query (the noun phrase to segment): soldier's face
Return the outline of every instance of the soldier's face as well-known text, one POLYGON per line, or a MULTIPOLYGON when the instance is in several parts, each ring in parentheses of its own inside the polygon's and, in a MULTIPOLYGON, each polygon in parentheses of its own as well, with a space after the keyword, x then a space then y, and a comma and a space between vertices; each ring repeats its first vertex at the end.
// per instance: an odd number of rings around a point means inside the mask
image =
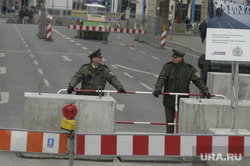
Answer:
POLYGON ((96 58, 92 58, 92 62, 94 66, 100 66, 98 65, 102 64, 102 57, 94 57, 96 58))
POLYGON ((182 62, 183 58, 184 57, 178 57, 174 58, 173 56, 173 62, 174 64, 178 64, 178 63, 182 62))

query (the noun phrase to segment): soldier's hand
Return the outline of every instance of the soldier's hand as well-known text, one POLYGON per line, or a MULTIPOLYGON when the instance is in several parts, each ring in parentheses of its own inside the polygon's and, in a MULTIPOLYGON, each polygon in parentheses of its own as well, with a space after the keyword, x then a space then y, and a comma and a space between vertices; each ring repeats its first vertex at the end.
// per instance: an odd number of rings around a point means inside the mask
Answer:
POLYGON ((208 98, 209 100, 211 96, 211 95, 209 91, 205 91, 203 94, 203 96, 208 98))
POLYGON ((160 89, 156 89, 153 93, 155 98, 156 96, 158 98, 160 93, 161 95, 162 93, 160 89))
POLYGON ((126 91, 122 88, 118 89, 118 92, 121 93, 125 93, 126 95, 126 91))
POLYGON ((74 87, 70 86, 69 86, 67 90, 67 93, 70 94, 74 91, 74 87))

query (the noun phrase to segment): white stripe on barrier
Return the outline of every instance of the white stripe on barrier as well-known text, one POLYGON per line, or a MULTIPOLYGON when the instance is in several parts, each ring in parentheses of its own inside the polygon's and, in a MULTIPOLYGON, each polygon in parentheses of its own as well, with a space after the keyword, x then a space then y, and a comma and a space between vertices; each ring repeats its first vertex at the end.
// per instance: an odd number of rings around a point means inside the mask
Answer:
POLYGON ((228 151, 228 140, 227 136, 222 136, 218 137, 213 137, 213 145, 212 152, 216 154, 220 153, 224 156, 226 156, 226 155, 228 151))
POLYGON ((196 156, 196 136, 181 136, 181 140, 180 145, 181 149, 180 154, 182 156, 196 156))
POLYGON ((118 135, 117 138, 117 155, 133 155, 132 150, 133 152, 133 137, 130 135, 118 135))
POLYGON ((24 152, 26 151, 27 143, 27 132, 17 131, 11 131, 11 145, 10 150, 13 151, 17 151, 24 152))
POLYGON ((86 152, 85 150, 86 155, 100 155, 101 153, 100 149, 101 145, 101 136, 99 135, 86 135, 85 138, 85 142, 86 152))
POLYGON ((164 141, 165 137, 163 136, 149 136, 149 155, 154 156, 164 156, 165 152, 164 149, 165 151, 165 139, 164 141))

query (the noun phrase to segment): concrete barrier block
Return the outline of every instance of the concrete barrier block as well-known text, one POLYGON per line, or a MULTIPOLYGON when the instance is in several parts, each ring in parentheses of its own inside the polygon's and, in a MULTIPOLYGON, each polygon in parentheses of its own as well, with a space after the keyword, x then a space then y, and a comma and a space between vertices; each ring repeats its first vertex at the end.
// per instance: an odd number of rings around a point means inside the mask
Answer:
MULTIPOLYGON (((231 73, 212 72, 208 72, 207 79, 207 85, 210 91, 210 93, 215 94, 221 94, 225 96, 229 99, 231 98, 231 73)), ((250 100, 250 74, 239 74, 239 100, 250 100)))
MULTIPOLYGON (((207 134, 209 128, 231 128, 231 112, 232 114, 231 102, 230 100, 220 99, 202 99, 201 102, 195 98, 180 98, 179 115, 179 125, 178 127, 179 133, 190 133, 207 134)), ((238 115, 240 120, 238 125, 240 129, 241 128, 250 129, 250 123, 249 125, 250 117, 250 104, 249 100, 244 100, 239 102, 239 111, 238 115)))
POLYGON ((29 130, 52 131, 62 131, 61 126, 61 121, 63 117, 62 111, 65 106, 71 103, 78 109, 78 113, 75 119, 76 123, 76 127, 75 132, 79 134, 84 133, 115 133, 115 110, 116 102, 113 98, 109 96, 105 96, 100 99, 98 96, 71 95, 42 93, 41 95, 35 93, 25 92, 24 96, 25 98, 23 128, 29 130))

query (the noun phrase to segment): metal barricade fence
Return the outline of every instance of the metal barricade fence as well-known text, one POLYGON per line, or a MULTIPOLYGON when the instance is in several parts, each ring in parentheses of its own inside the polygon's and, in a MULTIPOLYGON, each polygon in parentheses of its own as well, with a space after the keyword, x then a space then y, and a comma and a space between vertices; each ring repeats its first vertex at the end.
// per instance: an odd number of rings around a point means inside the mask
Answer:
MULTIPOLYGON (((154 125, 173 125, 174 127, 174 133, 177 134, 178 132, 178 103, 178 97, 181 96, 203 96, 203 94, 187 93, 175 93, 163 92, 162 95, 174 95, 175 97, 175 107, 174 122, 172 123, 168 123, 150 122, 132 122, 122 121, 118 121, 115 123, 132 124, 137 124, 154 125)), ((111 93, 121 93, 121 92, 113 90, 80 90, 76 89, 75 92, 94 92, 98 93, 100 98, 102 98, 101 97, 103 93, 107 95, 108 97, 110 94, 111 93)), ((126 91, 127 94, 151 94, 151 96, 154 92, 136 91, 126 91)), ((223 95, 215 94, 211 94, 211 97, 221 97, 225 99, 227 98, 223 95)), ((62 89, 58 91, 57 94, 60 94, 61 92, 65 92, 68 90, 66 89, 62 89)))

